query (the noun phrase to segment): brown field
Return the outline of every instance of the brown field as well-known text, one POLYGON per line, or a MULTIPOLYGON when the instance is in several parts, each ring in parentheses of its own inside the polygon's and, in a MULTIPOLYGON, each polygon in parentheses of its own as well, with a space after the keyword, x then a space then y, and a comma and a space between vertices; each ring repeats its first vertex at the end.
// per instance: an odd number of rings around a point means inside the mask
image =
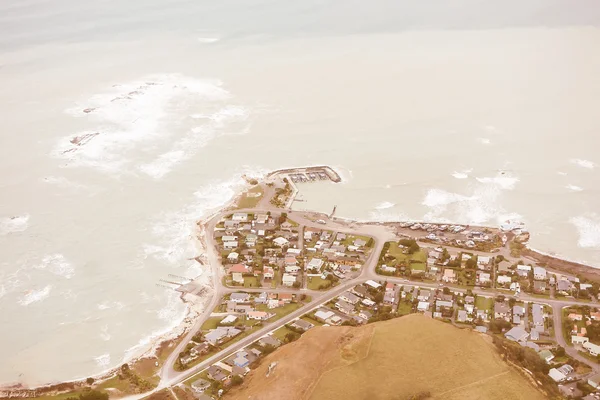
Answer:
POLYGON ((316 328, 310 331, 299 340, 278 350, 265 359, 258 368, 250 373, 243 385, 228 394, 226 399, 343 399, 347 400, 380 399, 405 400, 421 392, 430 391, 431 398, 446 399, 545 399, 543 395, 530 384, 527 379, 503 362, 485 337, 469 330, 462 330, 417 314, 356 328, 348 327, 334 327, 316 328), (265 376, 269 364, 274 361, 279 362, 270 377, 265 376))

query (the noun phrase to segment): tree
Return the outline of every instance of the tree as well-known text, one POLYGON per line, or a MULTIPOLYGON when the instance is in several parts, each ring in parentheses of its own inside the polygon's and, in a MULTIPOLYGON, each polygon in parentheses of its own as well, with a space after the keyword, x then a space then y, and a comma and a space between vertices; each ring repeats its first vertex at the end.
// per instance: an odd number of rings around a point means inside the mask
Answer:
POLYGON ((91 390, 83 393, 79 395, 79 400, 108 400, 109 397, 107 393, 95 390, 91 390))
POLYGON ((564 347, 558 345, 554 353, 557 357, 561 357, 565 356, 565 351, 564 347))
POLYGON ((285 336, 284 340, 285 340, 286 343, 290 343, 296 340, 300 337, 300 335, 294 332, 288 332, 285 336))
POLYGON ((512 308, 516 303, 516 299, 512 297, 510 297, 508 302, 510 307, 512 308))
POLYGON ((243 383, 243 379, 238 375, 234 375, 231 380, 231 385, 234 386, 238 386, 242 384, 243 383))
POLYGON ((90 377, 89 376, 86 380, 86 382, 88 385, 92 385, 94 382, 95 381, 94 378, 90 377))
POLYGON ((446 295, 451 293, 451 292, 450 288, 446 287, 443 288, 443 293, 446 294, 446 295))
POLYGON ((374 297, 374 301, 377 303, 381 303, 382 302, 384 297, 383 293, 377 293, 374 297))
POLYGON ((476 258, 469 258, 465 263, 465 267, 468 269, 476 269, 477 267, 477 263, 475 259, 476 258))

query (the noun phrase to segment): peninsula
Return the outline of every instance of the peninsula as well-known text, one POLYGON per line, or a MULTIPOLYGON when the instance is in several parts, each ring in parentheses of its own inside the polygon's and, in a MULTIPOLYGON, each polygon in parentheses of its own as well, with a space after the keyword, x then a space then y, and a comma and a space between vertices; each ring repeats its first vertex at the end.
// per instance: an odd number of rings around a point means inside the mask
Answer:
MULTIPOLYGON (((503 359, 529 381, 532 388, 547 396, 591 396, 600 385, 600 306, 599 302, 600 270, 535 252, 527 247, 528 231, 520 224, 486 227, 418 222, 362 223, 337 217, 334 209, 330 215, 291 209, 301 186, 317 180, 342 181, 338 174, 328 166, 278 170, 260 180, 248 179, 248 188, 222 209, 198 223, 199 237, 207 251, 196 260, 210 269, 211 279, 208 287, 196 281, 168 282, 187 299, 205 300, 203 311, 194 318, 184 335, 160 345, 156 354, 123 365, 102 378, 36 389, 9 388, 0 393, 0 397, 72 396, 97 391, 107 391, 111 397, 178 399, 211 399, 239 391, 248 375, 254 383, 258 379, 253 369, 267 375, 278 369, 276 360, 256 370, 263 361, 277 355, 280 347, 330 326, 364 327, 413 314, 428 318, 427 329, 464 329, 478 337, 482 335, 492 340, 503 359)), ((385 326, 411 326, 421 320, 412 316, 408 323, 385 326)), ((435 395, 456 389, 442 386, 435 395)), ((472 381, 491 378, 473 374, 472 381)), ((469 385, 469 376, 461 378, 469 385)))

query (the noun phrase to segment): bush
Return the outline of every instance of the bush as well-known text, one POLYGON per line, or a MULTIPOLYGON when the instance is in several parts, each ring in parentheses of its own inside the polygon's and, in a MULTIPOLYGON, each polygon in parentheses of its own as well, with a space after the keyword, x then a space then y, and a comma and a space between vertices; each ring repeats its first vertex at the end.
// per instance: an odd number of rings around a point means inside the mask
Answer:
POLYGON ((95 381, 94 378, 90 377, 89 376, 86 380, 86 382, 88 385, 92 385, 95 381))

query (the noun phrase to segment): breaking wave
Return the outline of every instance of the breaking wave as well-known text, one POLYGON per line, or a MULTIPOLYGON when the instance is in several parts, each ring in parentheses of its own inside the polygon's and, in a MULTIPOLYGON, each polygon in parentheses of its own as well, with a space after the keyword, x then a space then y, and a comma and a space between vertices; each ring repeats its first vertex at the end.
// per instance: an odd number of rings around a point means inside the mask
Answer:
POLYGON ((22 232, 28 228, 28 224, 30 216, 27 214, 24 215, 5 218, 0 218, 0 235, 6 235, 11 233, 22 232))
POLYGON ((577 228, 579 236, 578 242, 578 246, 582 248, 591 248, 600 247, 600 217, 596 214, 591 214, 587 216, 580 216, 571 218, 570 222, 577 228))
POLYGON ((48 255, 43 258, 41 263, 34 268, 42 270, 47 270, 55 275, 63 277, 69 280, 74 274, 75 268, 68 262, 62 254, 55 254, 51 255, 48 255))
POLYGON ((19 299, 19 304, 25 306, 42 301, 48 297, 51 291, 52 287, 51 285, 48 285, 43 288, 38 290, 31 290, 27 292, 24 296, 19 299))
POLYGON ((395 206, 395 204, 390 202, 385 201, 380 203, 376 206, 375 205, 375 209, 380 210, 391 208, 395 206))
POLYGON ((593 162, 588 160, 582 159, 571 159, 570 162, 580 167, 588 169, 592 169, 594 168, 596 164, 593 162))
POLYGON ((570 184, 565 187, 570 190, 576 192, 584 190, 582 189, 584 188, 574 185, 570 184))
POLYGON ((106 368, 110 365, 111 359, 109 354, 108 353, 95 357, 94 359, 97 365, 102 368, 106 368))

